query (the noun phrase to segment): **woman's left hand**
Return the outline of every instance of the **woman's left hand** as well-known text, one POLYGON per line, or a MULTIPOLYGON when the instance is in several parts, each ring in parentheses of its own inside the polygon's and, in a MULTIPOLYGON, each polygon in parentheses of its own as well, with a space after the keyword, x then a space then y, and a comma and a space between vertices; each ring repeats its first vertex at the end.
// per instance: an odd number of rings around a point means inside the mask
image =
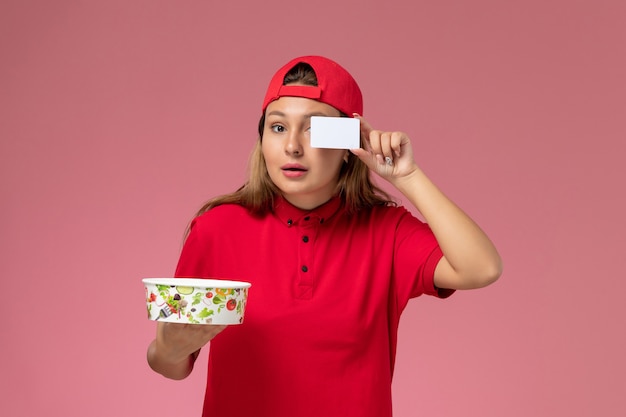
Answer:
POLYGON ((364 148, 350 150, 373 171, 385 179, 393 183, 395 181, 404 178, 419 169, 414 159, 410 140, 406 133, 400 132, 389 132, 372 129, 368 122, 358 114, 353 115, 360 120, 361 137, 363 138, 364 148))

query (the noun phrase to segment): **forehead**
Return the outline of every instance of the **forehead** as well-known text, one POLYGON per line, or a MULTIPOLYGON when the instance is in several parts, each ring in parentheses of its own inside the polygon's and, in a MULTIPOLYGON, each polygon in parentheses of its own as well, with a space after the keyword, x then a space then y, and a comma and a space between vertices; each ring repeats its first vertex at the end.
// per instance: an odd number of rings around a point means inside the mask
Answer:
POLYGON ((333 107, 327 104, 309 98, 285 96, 271 102, 266 109, 266 116, 271 116, 276 115, 308 117, 312 115, 340 116, 341 112, 333 107))

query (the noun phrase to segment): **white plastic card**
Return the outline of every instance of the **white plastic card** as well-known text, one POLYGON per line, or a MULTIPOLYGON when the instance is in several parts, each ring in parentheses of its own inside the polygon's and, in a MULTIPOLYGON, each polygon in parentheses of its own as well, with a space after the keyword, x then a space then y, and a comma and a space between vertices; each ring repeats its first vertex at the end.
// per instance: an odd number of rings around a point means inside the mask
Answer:
POLYGON ((347 149, 356 149, 360 147, 360 120, 356 118, 311 116, 311 129, 310 133, 311 147, 318 148, 347 149))

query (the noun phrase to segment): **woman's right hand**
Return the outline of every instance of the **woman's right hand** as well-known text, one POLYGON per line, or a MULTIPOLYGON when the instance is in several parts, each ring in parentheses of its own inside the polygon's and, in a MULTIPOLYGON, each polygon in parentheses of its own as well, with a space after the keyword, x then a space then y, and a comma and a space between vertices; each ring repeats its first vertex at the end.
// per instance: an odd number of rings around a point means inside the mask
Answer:
POLYGON ((201 325, 158 322, 156 339, 152 341, 148 349, 147 356, 148 363, 152 369, 166 377, 173 379, 183 379, 191 373, 196 358, 201 348, 226 328, 226 325, 201 325))

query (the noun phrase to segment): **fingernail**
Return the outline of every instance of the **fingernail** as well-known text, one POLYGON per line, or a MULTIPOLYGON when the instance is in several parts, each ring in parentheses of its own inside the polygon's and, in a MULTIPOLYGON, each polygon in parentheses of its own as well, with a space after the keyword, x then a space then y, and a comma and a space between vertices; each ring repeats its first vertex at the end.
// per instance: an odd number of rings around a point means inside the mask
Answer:
POLYGON ((385 156, 385 161, 388 166, 392 166, 393 164, 393 160, 392 158, 387 156, 386 158, 385 156))

